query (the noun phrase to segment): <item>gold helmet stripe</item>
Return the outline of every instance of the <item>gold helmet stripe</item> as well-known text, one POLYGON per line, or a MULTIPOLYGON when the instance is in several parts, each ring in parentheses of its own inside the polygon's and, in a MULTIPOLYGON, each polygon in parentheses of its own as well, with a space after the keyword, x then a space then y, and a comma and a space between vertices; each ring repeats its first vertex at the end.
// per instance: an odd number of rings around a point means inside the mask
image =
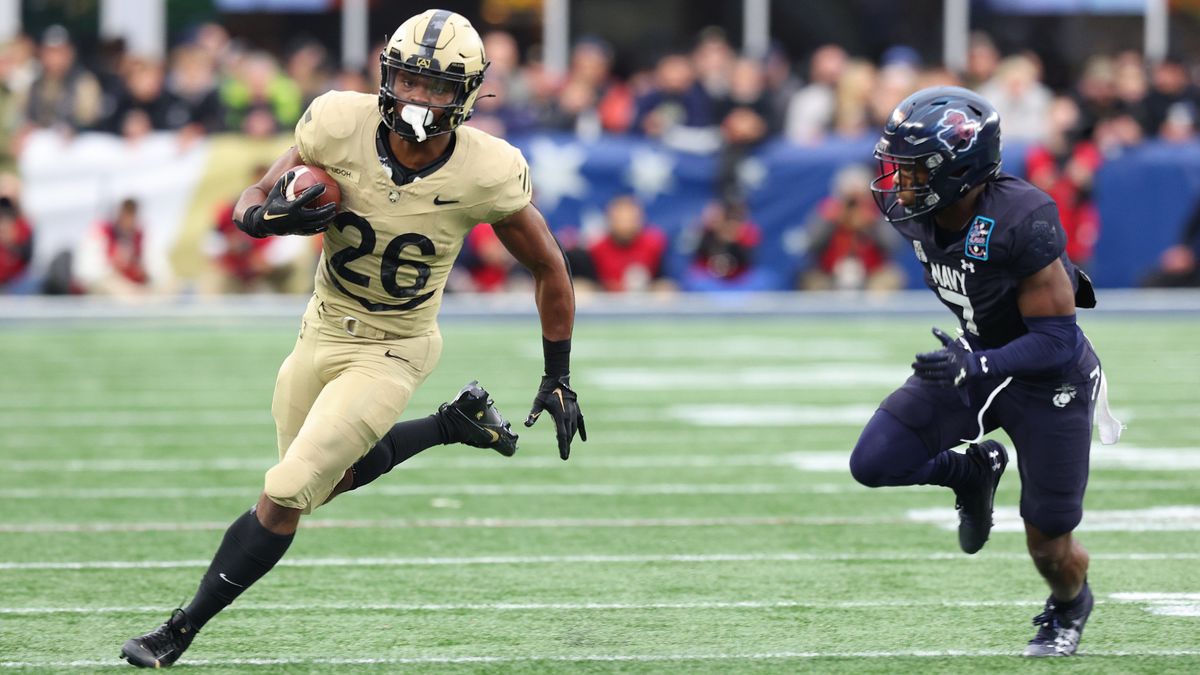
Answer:
POLYGON ((436 10, 431 17, 427 25, 423 36, 418 42, 418 48, 417 55, 432 60, 441 34, 448 19, 452 16, 452 12, 445 10, 436 10))

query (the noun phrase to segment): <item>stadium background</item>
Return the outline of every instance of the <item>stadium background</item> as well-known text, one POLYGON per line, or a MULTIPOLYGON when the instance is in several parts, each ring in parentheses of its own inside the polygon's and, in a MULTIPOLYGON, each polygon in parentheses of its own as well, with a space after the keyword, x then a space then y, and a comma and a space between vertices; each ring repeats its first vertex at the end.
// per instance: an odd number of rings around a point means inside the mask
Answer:
MULTIPOLYGON (((580 279, 573 375, 592 438, 560 463, 548 428, 521 429, 521 452, 510 461, 466 447, 430 449, 373 486, 314 513, 284 564, 208 627, 185 658, 202 672, 375 670, 637 672, 946 672, 1044 670, 1016 659, 1046 593, 1023 552, 1015 471, 999 487, 997 529, 984 552, 968 559, 955 548, 953 502, 941 489, 867 490, 848 477, 846 455, 877 402, 905 377, 912 354, 934 346, 927 327, 953 321, 921 285, 909 250, 891 251, 911 290, 863 294, 853 264, 826 291, 793 291, 814 259, 811 236, 855 164, 867 167, 878 120, 909 87, 948 80, 986 87, 971 55, 1011 76, 1005 167, 1022 175, 1039 166, 1075 215, 1074 253, 1103 287, 1099 308, 1080 318, 1108 370, 1114 410, 1130 427, 1117 447, 1095 446, 1083 527, 1099 605, 1071 671, 1180 673, 1200 670, 1200 589, 1193 569, 1200 554, 1200 445, 1189 421, 1200 417, 1200 297, 1191 291, 1132 289, 1199 243, 1184 231, 1200 197, 1197 97, 1200 6, 1184 1, 1046 0, 793 2, 789 0, 478 0, 441 3, 468 16, 483 34, 508 33, 516 47, 503 98, 490 99, 474 121, 506 134, 534 164, 536 200, 577 261, 606 235, 611 199, 629 194, 665 236, 665 280, 644 270, 621 278, 629 292, 605 292, 580 279), (670 54, 711 78, 671 134, 635 123, 670 54), (719 209, 745 204, 750 265, 696 266, 693 249, 719 209), (732 144, 720 123, 739 107, 773 121, 764 139, 732 144), (755 100, 733 105, 720 94, 759 63, 768 84, 755 100), (813 77, 813 58, 826 45, 827 65, 832 72, 813 77)), ((228 521, 256 496, 275 451, 269 403, 276 368, 291 346, 316 252, 302 242, 263 252, 279 268, 250 285, 222 262, 236 244, 220 213, 259 168, 285 148, 306 99, 331 87, 374 89, 376 43, 425 3, 305 0, 0 0, 0 156, 6 224, 21 217, 33 231, 30 267, 5 285, 0 314, 0 667, 41 673, 116 667, 119 642, 154 625, 191 590, 228 521), (69 41, 99 87, 93 114, 33 124, 21 94, 37 80, 40 42, 59 48, 69 41), (145 281, 115 271, 95 237, 126 198, 137 201, 145 281), (161 67, 169 103, 190 102, 183 118, 123 95, 130 81, 154 82, 161 67), (269 83, 266 101, 253 102, 254 79, 269 83)), ((444 360, 413 400, 410 414, 426 414, 471 378, 481 378, 509 418, 522 418, 542 365, 532 301, 525 281, 482 240, 459 265, 484 272, 457 278, 443 310, 444 360)))
MULTIPOLYGON (((668 242, 659 273, 685 289, 797 289, 813 265, 836 266, 815 223, 828 213, 839 170, 853 163, 871 169, 869 154, 881 120, 899 99, 921 85, 948 83, 971 85, 995 99, 1005 120, 1005 169, 1029 177, 1056 196, 1073 242, 1071 254, 1102 287, 1138 286, 1157 270, 1162 253, 1179 242, 1200 194, 1196 56, 1200 51, 1200 11, 1189 2, 914 2, 898 13, 888 2, 802 3, 730 0, 696 4, 665 0, 642 3, 485 1, 450 4, 478 22, 495 54, 474 124, 506 136, 523 150, 534 168, 536 200, 565 244, 584 252, 606 233, 606 208, 614 197, 631 194, 668 242), (754 227, 737 242, 749 250, 733 270, 699 275, 696 248, 720 203, 733 204, 754 227)), ((67 292, 205 292, 232 286, 209 282, 235 265, 221 255, 240 243, 227 226, 214 238, 220 210, 289 139, 291 127, 311 98, 332 87, 374 91, 379 41, 412 10, 412 3, 242 2, 137 2, 7 2, 0 29, 4 34, 4 163, 10 175, 0 189, 14 198, 32 229, 33 261, 24 275, 5 269, 5 288, 22 293, 44 290, 54 260, 52 289, 67 292), (98 222, 111 220, 125 198, 137 199, 144 238, 143 278, 132 284, 104 284, 85 242, 98 222), (76 55, 67 96, 40 81, 41 42, 76 55)), ((868 227, 914 289, 921 284, 915 257, 897 249, 878 219, 868 227)), ((504 290, 510 269, 459 278, 451 290, 504 290)), ((312 251, 274 244, 270 258, 312 267, 312 251)), ((464 266, 488 267, 487 242, 472 242, 464 266)), ((842 273, 833 286, 861 286, 854 273, 842 273)), ((625 290, 646 289, 631 273, 625 290)), ((302 282, 268 287, 302 291, 302 282)))

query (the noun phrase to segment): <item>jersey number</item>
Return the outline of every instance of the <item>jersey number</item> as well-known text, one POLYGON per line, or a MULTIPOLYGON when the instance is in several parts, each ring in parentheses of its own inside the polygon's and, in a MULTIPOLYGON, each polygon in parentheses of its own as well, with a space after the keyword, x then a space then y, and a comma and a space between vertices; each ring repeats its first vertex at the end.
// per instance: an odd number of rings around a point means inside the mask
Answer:
POLYGON ((356 246, 344 248, 331 256, 327 262, 331 278, 340 291, 357 301, 369 311, 392 311, 413 309, 433 297, 434 291, 422 293, 431 274, 430 266, 422 262, 400 258, 403 251, 410 247, 415 247, 422 256, 433 256, 436 252, 433 242, 422 234, 410 233, 398 235, 388 243, 382 255, 379 281, 384 291, 393 298, 405 301, 398 303, 378 303, 359 296, 348 290, 338 279, 367 288, 371 287, 371 277, 348 268, 350 263, 373 252, 377 241, 376 233, 368 221, 355 213, 344 212, 335 217, 334 226, 341 232, 349 228, 357 230, 360 236, 360 243, 356 246), (411 267, 415 272, 415 278, 410 285, 402 286, 396 281, 401 267, 411 267))
POLYGON ((974 321, 974 310, 969 297, 967 295, 948 290, 944 288, 938 287, 937 290, 942 299, 949 303, 962 308, 962 318, 965 324, 966 330, 977 336, 979 335, 978 328, 974 321))

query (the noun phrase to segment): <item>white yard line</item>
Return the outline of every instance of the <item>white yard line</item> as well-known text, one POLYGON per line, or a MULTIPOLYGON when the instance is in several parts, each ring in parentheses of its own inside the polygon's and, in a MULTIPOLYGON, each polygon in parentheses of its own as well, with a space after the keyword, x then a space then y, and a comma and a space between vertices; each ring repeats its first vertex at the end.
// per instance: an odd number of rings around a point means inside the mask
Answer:
MULTIPOLYGON (((678 496, 730 495, 800 495, 856 493, 866 489, 849 483, 836 484, 684 483, 648 484, 564 484, 397 484, 372 486, 370 493, 376 496, 573 496, 582 495, 604 497, 673 495, 678 496)), ((256 484, 242 487, 156 488, 16 488, 0 489, 0 500, 63 500, 190 499, 255 496, 261 490, 256 484)))
MULTIPOLYGON (((912 522, 903 517, 803 516, 725 516, 704 518, 562 518, 524 519, 520 518, 392 519, 338 519, 315 517, 304 520, 304 529, 363 529, 540 528, 678 528, 703 527, 808 526, 887 525, 902 525, 912 522)), ((219 521, 176 522, 117 522, 13 523, 0 524, 0 533, 34 533, 38 534, 94 532, 160 532, 225 531, 230 523, 219 521)))
MULTIPOLYGON (((610 662, 651 663, 699 661, 757 661, 835 659, 942 658, 1018 657, 1019 650, 1004 649, 1000 650, 939 650, 768 652, 756 653, 604 654, 558 655, 481 655, 378 658, 278 658, 183 659, 182 664, 194 666, 275 666, 330 665, 343 666, 366 665, 434 665, 532 663, 546 662, 569 663, 610 662)), ((129 668, 125 662, 114 658, 102 660, 18 661, 0 661, 1 668, 39 668, 54 669, 77 668, 129 668)), ((1200 650, 1157 649, 1131 650, 1094 650, 1085 648, 1079 655, 1103 657, 1200 657, 1200 650)))
MULTIPOLYGON (((1041 598, 985 601, 920 600, 838 601, 719 601, 640 603, 343 603, 320 603, 289 604, 269 603, 235 603, 226 610, 272 612, 309 612, 314 610, 360 612, 377 612, 532 611, 608 611, 687 610, 855 609, 926 607, 951 608, 1040 607, 1045 602, 1041 598)), ((163 606, 114 606, 110 607, 0 607, 0 615, 97 614, 162 613, 163 606)), ((1105 600, 1096 600, 1097 604, 1104 604, 1105 600)))
MULTIPOLYGON (((686 564, 782 562, 908 562, 1028 560, 1025 553, 991 553, 979 558, 967 558, 957 553, 811 553, 785 552, 777 553, 581 555, 442 557, 407 557, 298 558, 281 560, 279 566, 315 568, 320 567, 484 566, 503 565, 620 564, 675 563, 686 564)), ((128 560, 106 561, 76 561, 0 562, 0 571, 145 569, 207 568, 211 561, 196 559, 146 561, 128 560)), ((1142 562, 1200 560, 1200 553, 1091 553, 1092 560, 1137 561, 1142 562)))
MULTIPOLYGON (((1200 531, 1200 506, 1190 505, 1164 505, 1139 509, 1085 510, 1082 522, 1077 529, 1082 532, 1161 532, 1200 531)), ((913 521, 937 526, 947 530, 957 529, 957 520, 952 512, 935 508, 909 509, 906 514, 913 521)), ((1016 507, 999 507, 995 509, 993 532, 1021 533, 1025 531, 1023 520, 1016 507)))

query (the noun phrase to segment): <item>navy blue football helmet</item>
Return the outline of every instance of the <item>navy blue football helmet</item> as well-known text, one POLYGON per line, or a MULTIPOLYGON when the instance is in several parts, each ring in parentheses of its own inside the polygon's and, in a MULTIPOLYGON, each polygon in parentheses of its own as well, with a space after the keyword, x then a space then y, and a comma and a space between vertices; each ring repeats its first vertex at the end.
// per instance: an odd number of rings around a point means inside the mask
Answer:
POLYGON ((952 204, 973 188, 990 180, 999 174, 1001 163, 1001 142, 999 114, 991 104, 976 93, 960 87, 941 86, 923 89, 907 97, 893 110, 873 154, 880 164, 880 174, 870 185, 876 203, 888 221, 894 223, 933 213, 952 204), (901 203, 900 192, 912 193, 909 205, 901 203))

